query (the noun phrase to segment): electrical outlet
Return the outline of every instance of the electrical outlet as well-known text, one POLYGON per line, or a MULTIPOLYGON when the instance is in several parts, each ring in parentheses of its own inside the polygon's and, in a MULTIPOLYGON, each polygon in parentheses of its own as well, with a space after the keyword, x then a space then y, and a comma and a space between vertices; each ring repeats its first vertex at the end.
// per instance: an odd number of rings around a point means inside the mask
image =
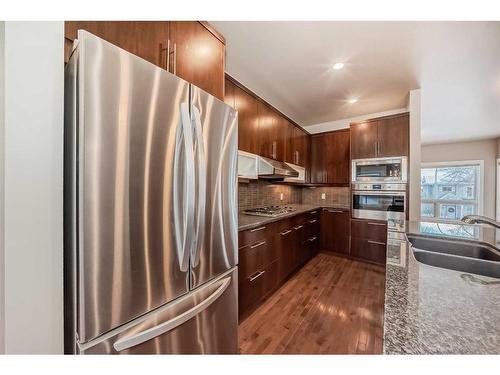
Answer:
POLYGON ((324 200, 326 199, 326 193, 322 193, 321 195, 321 199, 324 200))
POLYGON ((284 197, 283 193, 280 193, 280 199, 282 202, 284 197))

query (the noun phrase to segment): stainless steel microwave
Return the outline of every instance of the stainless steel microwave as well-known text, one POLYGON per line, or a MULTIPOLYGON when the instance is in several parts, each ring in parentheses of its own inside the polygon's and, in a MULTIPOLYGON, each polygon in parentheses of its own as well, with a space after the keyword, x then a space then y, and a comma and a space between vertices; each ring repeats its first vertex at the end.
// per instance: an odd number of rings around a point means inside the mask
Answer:
POLYGON ((408 178, 407 161, 407 156, 401 156, 399 157, 376 158, 368 159, 358 159, 352 160, 352 182, 395 182, 406 183, 408 178))

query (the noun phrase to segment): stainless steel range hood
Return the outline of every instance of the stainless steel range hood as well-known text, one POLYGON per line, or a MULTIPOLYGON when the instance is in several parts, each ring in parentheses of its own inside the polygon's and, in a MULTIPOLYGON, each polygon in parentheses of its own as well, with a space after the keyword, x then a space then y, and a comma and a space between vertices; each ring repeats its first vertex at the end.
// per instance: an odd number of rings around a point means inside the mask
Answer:
POLYGON ((258 177, 264 179, 283 179, 289 177, 298 177, 299 173, 295 170, 286 164, 286 163, 263 157, 259 157, 259 165, 258 170, 259 172, 258 177))

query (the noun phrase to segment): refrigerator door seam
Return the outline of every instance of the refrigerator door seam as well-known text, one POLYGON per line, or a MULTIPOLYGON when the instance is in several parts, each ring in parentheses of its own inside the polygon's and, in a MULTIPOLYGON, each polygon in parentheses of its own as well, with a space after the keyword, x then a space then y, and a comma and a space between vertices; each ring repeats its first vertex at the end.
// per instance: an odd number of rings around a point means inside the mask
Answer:
POLYGON ((198 195, 197 193, 197 198, 195 214, 196 216, 195 239, 192 249, 191 260, 191 264, 193 268, 197 266, 199 262, 200 251, 200 247, 203 246, 205 233, 204 220, 206 213, 206 180, 207 176, 205 151, 200 112, 196 106, 192 105, 192 116, 194 127, 194 131, 196 138, 197 169, 196 184, 198 195))

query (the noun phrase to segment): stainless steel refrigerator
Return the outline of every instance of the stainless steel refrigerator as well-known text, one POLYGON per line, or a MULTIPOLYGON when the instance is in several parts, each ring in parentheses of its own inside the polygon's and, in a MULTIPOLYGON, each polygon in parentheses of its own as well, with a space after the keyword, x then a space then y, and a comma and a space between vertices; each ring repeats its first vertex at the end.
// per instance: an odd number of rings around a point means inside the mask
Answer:
POLYGON ((85 31, 80 31, 65 73, 65 352, 86 354, 109 353, 129 354, 138 353, 237 353, 237 113, 215 97, 158 67, 85 31))

